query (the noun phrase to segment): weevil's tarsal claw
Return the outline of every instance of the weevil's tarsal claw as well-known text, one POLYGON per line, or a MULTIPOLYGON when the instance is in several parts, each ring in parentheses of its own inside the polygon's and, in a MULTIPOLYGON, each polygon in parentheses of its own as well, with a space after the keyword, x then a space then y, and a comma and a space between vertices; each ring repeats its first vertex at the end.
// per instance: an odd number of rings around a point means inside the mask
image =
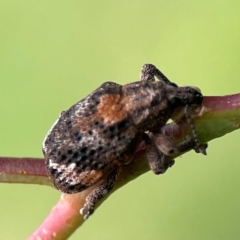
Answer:
POLYGON ((206 156, 207 155, 207 151, 206 150, 208 146, 208 144, 200 144, 199 149, 200 153, 201 153, 206 156))
POLYGON ((201 152, 202 154, 206 156, 207 154, 206 149, 202 149, 201 152))
POLYGON ((201 153, 206 156, 207 155, 207 151, 206 150, 208 146, 208 144, 206 143, 202 144, 198 144, 200 145, 194 147, 195 152, 197 153, 201 153))

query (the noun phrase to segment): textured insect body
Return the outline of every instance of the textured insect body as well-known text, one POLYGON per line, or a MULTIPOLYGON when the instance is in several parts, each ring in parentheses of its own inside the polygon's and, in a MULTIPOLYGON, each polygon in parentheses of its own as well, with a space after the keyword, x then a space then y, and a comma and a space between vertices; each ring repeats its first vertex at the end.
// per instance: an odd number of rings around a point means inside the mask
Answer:
POLYGON ((150 139, 145 132, 148 131, 154 132, 156 129, 160 129, 172 116, 176 108, 188 105, 197 105, 201 104, 203 98, 201 93, 193 88, 189 87, 178 87, 172 83, 157 69, 153 65, 145 64, 142 70, 141 81, 128 84, 123 86, 112 82, 106 82, 92 93, 85 98, 74 105, 68 110, 63 112, 58 120, 47 135, 43 145, 43 152, 45 156, 47 170, 56 187, 63 192, 68 193, 74 193, 79 192, 96 184, 99 180, 104 179, 103 183, 94 189, 86 199, 86 203, 81 212, 86 219, 93 211, 96 202, 112 189, 119 173, 121 166, 129 163, 132 159, 138 143, 144 139, 148 147, 148 159, 151 169, 157 174, 165 172, 173 163, 164 153, 151 143, 150 139), (153 81, 155 76, 161 81, 153 81))

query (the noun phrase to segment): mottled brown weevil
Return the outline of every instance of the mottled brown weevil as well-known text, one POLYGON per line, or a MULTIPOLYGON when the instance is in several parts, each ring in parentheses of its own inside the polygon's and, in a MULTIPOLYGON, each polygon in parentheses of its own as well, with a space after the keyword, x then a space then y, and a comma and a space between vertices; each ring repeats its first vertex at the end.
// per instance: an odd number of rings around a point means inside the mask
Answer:
POLYGON ((152 64, 145 64, 142 69, 140 80, 129 84, 123 85, 112 82, 106 82, 86 97, 67 110, 62 112, 60 117, 56 122, 48 133, 43 144, 43 150, 47 171, 56 188, 65 193, 76 193, 84 190, 104 179, 104 181, 99 185, 87 196, 85 205, 80 212, 86 220, 94 210, 95 204, 107 194, 112 189, 120 171, 122 165, 130 163, 132 159, 137 146, 141 141, 145 141, 147 148, 147 156, 150 167, 156 175, 163 173, 173 165, 174 161, 152 143, 150 138, 146 132, 151 132, 153 133, 165 125, 172 116, 176 108, 197 105, 201 105, 203 97, 199 90, 191 87, 179 87, 175 84, 169 81, 167 77, 152 64), (159 81, 155 81, 155 76, 159 81))

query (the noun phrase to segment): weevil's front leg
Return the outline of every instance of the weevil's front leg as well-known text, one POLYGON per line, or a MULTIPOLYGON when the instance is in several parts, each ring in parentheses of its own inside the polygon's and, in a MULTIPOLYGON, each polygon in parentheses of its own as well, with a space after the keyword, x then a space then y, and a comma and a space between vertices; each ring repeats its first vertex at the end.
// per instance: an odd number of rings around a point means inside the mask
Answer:
POLYGON ((196 136, 193 136, 187 140, 184 141, 177 145, 174 144, 171 138, 160 133, 155 133, 151 138, 151 139, 155 144, 159 150, 160 151, 161 151, 166 155, 170 157, 171 156, 182 154, 186 152, 191 150, 195 150, 196 153, 202 153, 203 155, 207 155, 206 148, 207 150, 208 144, 206 143, 199 143, 197 139, 196 141, 196 136))
POLYGON ((94 211, 95 206, 97 202, 103 198, 106 194, 110 192, 114 185, 118 177, 120 170, 120 168, 118 167, 111 172, 102 184, 95 188, 86 198, 86 203, 85 203, 83 208, 80 211, 80 213, 83 217, 86 220, 94 211))
MULTIPOLYGON (((205 144, 199 144, 196 130, 191 118, 191 114, 189 110, 189 106, 187 104, 184 109, 184 111, 186 119, 192 130, 193 137, 187 142, 185 144, 192 145, 192 147, 195 151, 197 153, 202 153, 203 155, 207 155, 206 150, 208 146, 205 142, 205 144)), ((182 146, 184 149, 184 145, 182 146)))
POLYGON ((177 87, 177 85, 176 84, 171 82, 162 72, 153 65, 151 64, 144 64, 142 68, 140 78, 141 81, 145 80, 146 81, 154 81, 154 77, 155 77, 159 80, 165 82, 167 84, 177 87))
POLYGON ((194 137, 190 138, 190 139, 179 144, 176 148, 179 153, 183 153, 193 149, 197 153, 202 153, 203 155, 207 155, 206 149, 208 148, 208 144, 206 143, 198 143, 196 146, 196 141, 194 137))
MULTIPOLYGON (((143 137, 144 140, 146 145, 146 154, 148 161, 150 167, 152 171, 156 174, 163 174, 168 168, 172 166, 175 162, 172 158, 159 149, 157 146, 150 138, 147 134, 144 134, 143 137)), ((170 152, 171 154, 173 150, 168 143, 167 141, 166 144, 165 150, 169 152, 169 155, 171 155, 170 152)))
POLYGON ((177 145, 173 142, 172 138, 169 137, 161 133, 150 133, 150 138, 149 136, 150 141, 154 142, 155 145, 157 150, 162 152, 165 155, 170 157, 181 154, 190 150, 195 150, 196 153, 202 153, 203 155, 207 155, 206 148, 207 150, 208 144, 206 143, 199 143, 196 134, 187 140, 184 141, 177 145))
POLYGON ((159 133, 156 134, 152 134, 154 135, 150 138, 147 134, 144 134, 143 138, 146 144, 146 154, 151 170, 156 174, 161 174, 163 173, 170 167, 175 163, 173 156, 179 154, 186 152, 193 149, 198 153, 202 153, 206 156, 206 150, 208 146, 206 143, 202 144, 198 143, 197 145, 194 137, 175 146, 171 138, 159 133))

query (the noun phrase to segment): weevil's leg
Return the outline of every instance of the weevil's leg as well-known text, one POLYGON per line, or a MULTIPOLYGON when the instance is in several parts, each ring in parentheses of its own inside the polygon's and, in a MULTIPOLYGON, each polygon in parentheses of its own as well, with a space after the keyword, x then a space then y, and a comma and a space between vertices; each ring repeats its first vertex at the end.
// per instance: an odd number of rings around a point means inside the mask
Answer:
POLYGON ((95 206, 97 202, 103 198, 106 194, 110 192, 114 185, 118 177, 120 170, 120 168, 118 167, 111 172, 102 184, 94 189, 86 198, 86 203, 85 203, 83 208, 80 211, 80 213, 83 217, 86 220, 94 211, 95 206))
POLYGON ((169 157, 171 156, 175 156, 176 155, 193 149, 197 153, 202 153, 207 156, 206 151, 208 144, 206 143, 198 143, 196 147, 196 137, 192 137, 188 139, 177 145, 173 142, 172 138, 161 133, 157 133, 153 132, 155 133, 150 133, 150 141, 154 142, 154 143, 158 150, 162 152, 165 155, 169 157))
POLYGON ((187 121, 190 126, 191 127, 193 136, 191 140, 190 138, 190 142, 193 142, 194 140, 194 146, 191 147, 195 150, 196 153, 201 153, 205 155, 207 155, 206 151, 207 147, 207 144, 200 144, 198 140, 197 133, 191 118, 191 116, 188 110, 189 105, 186 105, 184 109, 185 116, 187 120, 187 121))
POLYGON ((188 151, 192 149, 194 149, 196 153, 201 153, 205 155, 207 155, 206 149, 207 149, 208 145, 209 144, 205 143, 200 144, 199 142, 197 148, 196 146, 196 142, 194 138, 195 137, 193 137, 188 140, 181 143, 176 147, 176 149, 179 153, 183 153, 188 151))
POLYGON ((142 68, 140 78, 141 82, 143 80, 150 81, 154 81, 154 77, 158 78, 157 79, 175 87, 177 87, 177 85, 169 80, 162 72, 153 65, 151 64, 144 64, 142 68))
POLYGON ((156 80, 154 78, 156 70, 156 67, 154 65, 150 64, 144 64, 141 71, 140 78, 141 81, 152 81, 156 80))
POLYGON ((177 87, 177 85, 169 80, 160 70, 156 68, 155 75, 157 79, 166 83, 166 84, 173 85, 173 86, 177 87))
POLYGON ((146 154, 148 161, 150 167, 152 171, 156 174, 163 174, 168 168, 172 166, 175 162, 172 158, 168 156, 158 149, 154 142, 153 142, 147 134, 144 134, 143 137, 144 140, 146 145, 146 154))

